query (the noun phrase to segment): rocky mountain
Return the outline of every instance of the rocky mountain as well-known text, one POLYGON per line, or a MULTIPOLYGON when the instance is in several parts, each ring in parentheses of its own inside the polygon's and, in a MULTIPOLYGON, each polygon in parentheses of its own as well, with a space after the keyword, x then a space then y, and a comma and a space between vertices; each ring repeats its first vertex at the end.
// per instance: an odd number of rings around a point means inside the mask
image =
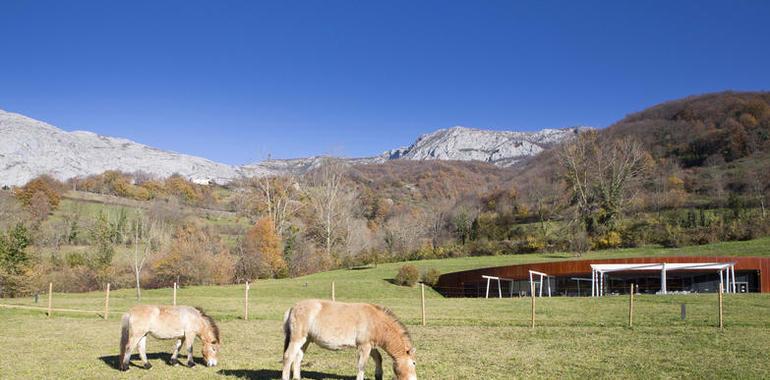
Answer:
MULTIPOLYGON (((236 178, 277 174, 301 174, 318 166, 324 157, 313 157, 284 160, 268 160, 248 165, 236 166, 219 163, 198 157, 161 150, 125 139, 108 137, 81 131, 67 132, 46 123, 21 115, 0 110, 0 185, 21 185, 40 174, 48 174, 62 180, 102 173, 107 170, 118 170, 126 172, 143 172, 160 177, 166 177, 176 173, 186 177, 198 183, 214 182, 224 184, 236 178)), ((420 136, 411 146, 387 151, 378 156, 344 159, 354 165, 380 163, 392 160, 437 160, 482 161, 503 167, 512 165, 534 156, 546 149, 572 136, 585 127, 558 129, 546 129, 536 132, 491 131, 461 127, 452 127, 420 136)))
POLYGON ((546 129, 534 132, 497 131, 476 129, 457 126, 452 128, 444 129, 420 136, 410 147, 386 152, 387 159, 434 160, 481 161, 505 167, 510 166, 538 154, 544 150, 572 136, 589 127, 581 127, 557 129, 546 129))
MULTIPOLYGON (((456 126, 451 128, 443 129, 420 136, 412 145, 387 151, 378 156, 359 158, 349 158, 343 159, 353 165, 362 165, 397 160, 425 161, 430 160, 455 161, 478 161, 490 163, 502 167, 507 167, 532 157, 590 127, 583 126, 558 129, 545 129, 535 132, 495 131, 456 126)), ((268 160, 241 167, 245 173, 257 169, 278 173, 301 174, 319 166, 325 157, 321 156, 314 156, 305 158, 268 160)))
POLYGON ((144 172, 161 177, 165 177, 178 173, 196 182, 205 183, 212 181, 224 183, 242 175, 238 168, 198 157, 160 150, 125 139, 107 137, 84 131, 67 132, 48 124, 21 115, 0 110, 0 185, 21 185, 40 174, 48 174, 62 180, 75 177, 102 173, 107 170, 118 170, 128 172, 144 172))

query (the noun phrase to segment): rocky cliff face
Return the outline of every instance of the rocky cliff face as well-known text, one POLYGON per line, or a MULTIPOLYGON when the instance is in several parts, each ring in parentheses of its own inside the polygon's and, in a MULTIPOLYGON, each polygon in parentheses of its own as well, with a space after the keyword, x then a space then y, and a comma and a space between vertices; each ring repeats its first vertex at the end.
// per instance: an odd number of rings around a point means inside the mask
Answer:
POLYGON ((458 127, 443 129, 421 136, 409 147, 386 152, 388 159, 437 160, 483 161, 495 164, 499 166, 509 166, 536 155, 544 150, 573 136, 587 127, 556 129, 546 129, 534 132, 495 131, 458 127))

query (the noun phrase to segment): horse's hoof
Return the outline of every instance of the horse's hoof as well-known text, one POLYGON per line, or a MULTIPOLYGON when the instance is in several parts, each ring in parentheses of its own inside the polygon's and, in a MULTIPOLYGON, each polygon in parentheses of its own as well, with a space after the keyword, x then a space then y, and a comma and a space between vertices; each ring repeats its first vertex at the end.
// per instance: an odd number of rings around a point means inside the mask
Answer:
POLYGON ((188 362, 188 364, 187 364, 189 368, 191 368, 195 367, 196 364, 195 363, 191 361, 192 362, 188 362))
POLYGON ((148 362, 146 363, 144 363, 144 369, 147 369, 148 370, 152 368, 152 365, 148 362))

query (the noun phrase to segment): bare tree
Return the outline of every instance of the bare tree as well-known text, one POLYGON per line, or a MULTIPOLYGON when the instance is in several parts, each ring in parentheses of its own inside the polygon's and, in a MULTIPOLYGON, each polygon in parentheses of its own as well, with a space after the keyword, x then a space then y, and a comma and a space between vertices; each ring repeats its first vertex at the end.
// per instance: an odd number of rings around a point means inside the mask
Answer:
POLYGON ((761 209, 761 214, 763 219, 766 218, 766 203, 767 193, 764 189, 767 187, 768 177, 766 173, 761 173, 757 171, 751 171, 748 175, 750 182, 750 188, 753 195, 755 199, 759 202, 761 209))
POLYGON ((420 241, 424 237, 427 230, 423 222, 425 219, 420 210, 412 210, 412 212, 407 212, 399 213, 388 219, 384 226, 384 237, 386 248, 391 258, 401 255, 405 255, 419 248, 420 241))
POLYGON ((290 177, 264 177, 257 180, 260 193, 260 209, 273 221, 276 233, 282 237, 288 222, 288 221, 300 211, 303 205, 298 199, 299 191, 299 185, 290 177))
POLYGON ((0 191, 0 230, 5 230, 9 227, 15 225, 26 218, 25 213, 27 212, 23 209, 22 205, 10 192, 0 191))
POLYGON ((596 131, 580 133, 574 140, 565 144, 559 152, 563 176, 569 187, 572 197, 572 202, 576 207, 576 216, 584 225, 589 233, 595 232, 598 227, 614 228, 629 199, 637 189, 634 183, 644 177, 652 162, 651 158, 638 141, 626 138, 610 140, 600 139, 596 131))
POLYGON ((141 274, 148 259, 155 253, 159 251, 158 247, 153 247, 153 244, 159 245, 159 234, 163 229, 162 222, 151 222, 141 215, 137 215, 132 224, 133 239, 133 255, 131 264, 135 279, 136 293, 137 301, 141 301, 141 274))
POLYGON ((357 194, 343 184, 344 164, 338 160, 329 158, 324 160, 319 169, 312 173, 310 184, 306 191, 307 199, 312 210, 313 226, 313 234, 321 245, 327 256, 331 257, 338 262, 339 256, 335 249, 340 243, 345 241, 346 227, 346 218, 352 211, 357 194))
POLYGON ((432 247, 434 251, 440 246, 445 235, 447 226, 449 223, 450 212, 454 203, 448 200, 442 200, 430 206, 424 213, 425 220, 424 224, 428 227, 428 231, 432 247))

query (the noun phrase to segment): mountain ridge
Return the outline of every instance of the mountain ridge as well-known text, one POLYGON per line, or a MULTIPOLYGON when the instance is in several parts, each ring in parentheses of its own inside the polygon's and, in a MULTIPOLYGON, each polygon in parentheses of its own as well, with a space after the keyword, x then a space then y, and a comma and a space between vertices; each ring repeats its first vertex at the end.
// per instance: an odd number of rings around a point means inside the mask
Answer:
MULTIPOLYGON (((179 174, 197 183, 213 183, 224 184, 239 178, 283 174, 301 174, 319 166, 325 156, 268 160, 242 165, 230 165, 195 156, 160 149, 127 139, 100 135, 90 131, 65 131, 50 124, 19 114, 0 110, 0 170, 0 185, 18 186, 41 174, 48 174, 60 180, 97 174, 110 170, 129 172, 142 172, 159 177, 167 177, 173 174, 179 174)), ((415 161, 438 160, 477 161, 487 162, 502 167, 508 167, 534 156, 587 127, 548 129, 533 132, 499 131, 455 126, 420 135, 410 146, 391 149, 373 157, 340 158, 349 164, 358 165, 381 163, 392 160, 411 160, 415 161)))

